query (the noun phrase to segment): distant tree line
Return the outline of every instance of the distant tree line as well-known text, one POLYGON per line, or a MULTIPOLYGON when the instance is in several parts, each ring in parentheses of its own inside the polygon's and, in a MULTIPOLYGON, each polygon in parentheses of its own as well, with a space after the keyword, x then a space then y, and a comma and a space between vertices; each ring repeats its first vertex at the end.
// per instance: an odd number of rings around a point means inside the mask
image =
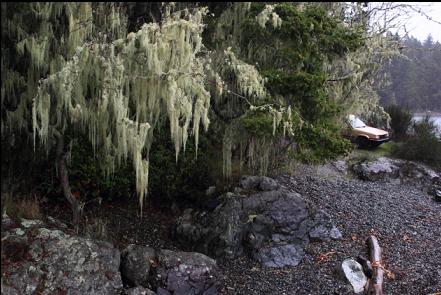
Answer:
POLYGON ((409 37, 402 40, 403 47, 401 56, 391 59, 389 63, 385 63, 380 74, 386 77, 388 82, 379 89, 380 103, 384 106, 395 104, 406 107, 413 111, 441 111, 441 44, 434 41, 430 34, 423 43, 413 37, 409 37))

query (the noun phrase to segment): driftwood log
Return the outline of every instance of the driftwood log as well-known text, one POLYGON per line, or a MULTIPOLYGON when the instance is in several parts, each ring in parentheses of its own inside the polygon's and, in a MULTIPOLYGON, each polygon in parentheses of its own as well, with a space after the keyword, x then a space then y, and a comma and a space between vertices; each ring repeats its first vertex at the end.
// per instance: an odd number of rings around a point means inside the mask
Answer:
POLYGON ((370 295, 383 295, 383 280, 384 270, 382 264, 381 248, 380 247, 377 239, 374 235, 370 235, 366 242, 369 250, 369 255, 373 271, 372 276, 368 283, 367 294, 370 295))

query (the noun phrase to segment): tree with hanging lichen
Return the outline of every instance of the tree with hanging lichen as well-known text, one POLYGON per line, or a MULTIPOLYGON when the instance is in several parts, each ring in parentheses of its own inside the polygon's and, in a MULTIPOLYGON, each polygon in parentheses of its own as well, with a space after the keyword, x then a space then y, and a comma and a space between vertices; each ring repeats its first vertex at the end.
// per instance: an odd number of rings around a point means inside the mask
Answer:
MULTIPOLYGON (((90 39, 75 48, 75 52, 58 71, 39 81, 39 86, 33 102, 33 120, 34 138, 36 134, 49 149, 49 137, 55 135, 58 139, 58 154, 63 155, 63 130, 70 128, 87 133, 94 149, 99 147, 102 152, 103 162, 109 174, 120 164, 128 158, 132 160, 136 176, 136 185, 141 205, 148 188, 148 155, 156 122, 164 113, 170 120, 170 133, 174 143, 177 158, 181 148, 185 148, 189 132, 190 124, 197 144, 200 123, 207 128, 209 123, 208 117, 209 93, 204 87, 205 58, 195 56, 202 50, 201 33, 203 28, 202 19, 205 9, 199 9, 192 12, 185 10, 172 13, 167 6, 161 23, 144 24, 138 32, 122 36, 112 35, 102 31, 91 35, 90 39), (55 119, 56 125, 51 124, 51 119, 55 119), (50 103, 55 97, 55 104, 50 103)), ((63 164, 65 159, 59 158, 59 167, 65 195, 71 199, 66 170, 63 164)), ((123 16, 113 16, 117 19, 123 16)), ((93 26, 93 22, 87 25, 93 26)))
MULTIPOLYGON (((286 4, 238 3, 208 4, 208 9, 199 3, 156 5, 101 3, 32 3, 28 4, 2 4, 2 41, 2 68, 2 130, 13 134, 22 129, 23 136, 33 138, 35 149, 42 148, 57 155, 57 166, 64 194, 73 209, 74 225, 78 226, 83 203, 72 194, 65 160, 69 155, 66 146, 76 145, 75 138, 86 136, 103 171, 109 176, 128 161, 132 165, 141 208, 148 189, 150 158, 155 135, 167 125, 176 163, 187 146, 189 136, 194 136, 194 148, 196 156, 202 128, 213 130, 206 136, 221 137, 224 177, 231 178, 234 155, 239 156, 240 168, 245 163, 252 172, 265 174, 283 159, 322 160, 347 151, 348 143, 339 137, 337 124, 343 106, 327 85, 344 65, 337 63, 359 51, 364 45, 360 30, 346 27, 323 7, 312 4, 286 4), (145 13, 145 17, 137 15, 136 10, 145 13)), ((349 89, 344 83, 339 89, 349 89)))
MULTIPOLYGON (((22 101, 24 106, 14 111, 7 112, 1 126, 13 126, 15 122, 22 123, 31 117, 35 147, 38 138, 47 151, 56 146, 58 170, 64 194, 72 206, 75 226, 79 223, 81 205, 71 192, 65 161, 65 138, 81 133, 86 133, 98 156, 102 158, 102 165, 109 175, 129 157, 132 161, 136 176, 136 186, 141 206, 148 188, 149 152, 155 126, 162 117, 168 117, 171 137, 173 141, 177 160, 181 149, 185 149, 189 133, 194 135, 197 148, 199 133, 199 127, 202 123, 206 130, 209 124, 208 113, 210 94, 205 88, 207 74, 212 72, 208 57, 203 51, 201 34, 204 26, 202 22, 206 8, 188 9, 171 12, 173 5, 165 6, 161 21, 142 25, 138 31, 127 34, 124 29, 126 18, 122 8, 115 4, 50 4, 31 4, 27 7, 36 20, 38 30, 34 32, 28 27, 25 33, 15 44, 15 54, 29 58, 31 63, 27 70, 32 74, 28 94, 22 101), (50 38, 51 32, 65 24, 65 31, 61 36, 50 38), (32 103, 32 116, 24 114, 23 110, 30 111, 26 104, 32 103), (60 51, 60 55, 52 56, 54 48, 60 51)), ((8 86, 9 80, 1 86, 6 91, 14 88, 8 86)), ((6 19, 6 26, 14 26, 13 20, 6 19)), ((21 27, 15 26, 16 31, 20 33, 21 27)), ((6 65, 5 71, 12 69, 6 65)), ((11 91, 10 96, 16 95, 11 91)))
MULTIPOLYGON (((92 16, 92 9, 89 3, 35 3, 31 4, 17 3, 2 3, 2 59, 1 70, 2 74, 1 89, 2 121, 1 119, 2 139, 7 136, 12 139, 11 144, 25 144, 21 151, 26 153, 26 138, 32 138, 32 102, 39 87, 38 83, 39 79, 57 72, 71 55, 77 46, 82 43, 86 35, 90 31, 89 20, 92 16)), ((64 139, 61 135, 66 130, 56 130, 55 134, 51 128, 51 134, 58 135, 58 161, 60 173, 66 172, 64 161, 64 139)), ((63 186, 66 190, 66 196, 72 206, 75 224, 79 221, 80 202, 68 191, 68 182, 63 186)), ((53 101, 47 99, 38 107, 48 110, 43 116, 49 119, 49 108, 53 101)), ((98 5, 95 11, 103 12, 104 6, 98 5)), ((49 128, 44 127, 42 133, 49 132, 49 128)), ((52 124, 60 124, 52 119, 52 124)), ((48 146, 54 143, 47 141, 48 146)), ((60 177, 66 181, 68 177, 60 177)))

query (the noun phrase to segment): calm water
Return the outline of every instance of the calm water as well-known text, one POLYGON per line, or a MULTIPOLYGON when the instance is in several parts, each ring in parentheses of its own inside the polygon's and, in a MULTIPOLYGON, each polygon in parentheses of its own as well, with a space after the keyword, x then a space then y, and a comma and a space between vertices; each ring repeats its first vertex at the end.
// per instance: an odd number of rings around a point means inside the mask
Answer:
MULTIPOLYGON (((434 121, 438 128, 439 135, 441 136, 441 114, 438 113, 436 114, 431 115, 431 119, 434 121)), ((420 121, 424 116, 424 114, 414 114, 413 118, 414 118, 415 121, 420 121)))

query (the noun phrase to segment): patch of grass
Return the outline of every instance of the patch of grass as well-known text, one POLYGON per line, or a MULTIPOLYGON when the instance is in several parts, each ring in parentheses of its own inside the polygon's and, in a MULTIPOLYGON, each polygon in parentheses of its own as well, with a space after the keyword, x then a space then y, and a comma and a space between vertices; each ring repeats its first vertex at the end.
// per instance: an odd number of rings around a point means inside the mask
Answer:
POLYGON ((397 143, 393 141, 389 141, 389 142, 384 143, 377 147, 373 149, 354 149, 354 151, 348 156, 348 160, 352 162, 358 162, 366 160, 371 161, 381 157, 390 157, 393 155, 393 151, 397 143))
POLYGON ((98 217, 89 219, 86 217, 84 229, 84 235, 88 238, 93 239, 104 240, 108 240, 108 221, 100 218, 98 217))
POLYGON ((2 195, 1 200, 1 207, 2 215, 7 214, 11 218, 37 219, 42 219, 42 214, 39 201, 36 197, 21 197, 23 196, 12 197, 9 195, 2 195))

